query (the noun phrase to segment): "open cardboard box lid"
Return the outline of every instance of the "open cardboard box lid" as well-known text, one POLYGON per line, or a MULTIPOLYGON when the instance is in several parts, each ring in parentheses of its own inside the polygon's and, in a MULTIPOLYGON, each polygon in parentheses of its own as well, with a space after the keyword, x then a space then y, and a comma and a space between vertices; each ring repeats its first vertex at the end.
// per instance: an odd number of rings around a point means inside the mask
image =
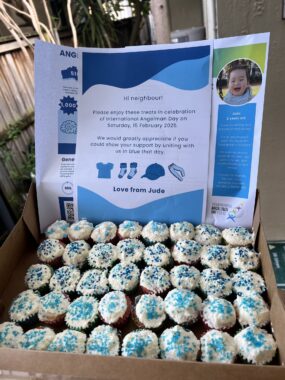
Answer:
MULTIPOLYGON (((259 200, 256 207, 253 228, 257 234, 256 247, 261 252, 262 270, 268 289, 268 295, 271 305, 271 315, 272 327, 278 346, 278 359, 279 365, 271 365, 261 366, 238 364, 215 364, 196 362, 184 362, 164 360, 156 360, 116 357, 105 357, 82 354, 72 354, 0 348, 0 370, 21 371, 32 373, 53 374, 83 378, 106 379, 165 379, 188 379, 198 380, 217 379, 221 380, 236 379, 266 380, 270 379, 275 380, 285 379, 285 312, 277 287, 264 233, 260 220, 259 200)), ((14 297, 24 289, 24 276, 28 266, 36 261, 35 251, 40 238, 37 209, 35 185, 30 190, 28 198, 22 216, 4 244, 0 249, 0 318, 1 322, 8 320, 8 312, 9 306, 14 297)))

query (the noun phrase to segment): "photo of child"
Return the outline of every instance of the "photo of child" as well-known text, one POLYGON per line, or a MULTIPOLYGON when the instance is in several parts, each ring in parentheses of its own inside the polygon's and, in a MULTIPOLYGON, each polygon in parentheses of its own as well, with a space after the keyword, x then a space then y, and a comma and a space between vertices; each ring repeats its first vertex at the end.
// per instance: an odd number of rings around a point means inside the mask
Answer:
POLYGON ((239 59, 232 62, 226 65, 221 71, 217 79, 217 90, 219 95, 222 100, 229 104, 234 105, 240 105, 244 104, 248 102, 258 93, 262 80, 262 76, 260 68, 252 61, 243 59, 239 59))

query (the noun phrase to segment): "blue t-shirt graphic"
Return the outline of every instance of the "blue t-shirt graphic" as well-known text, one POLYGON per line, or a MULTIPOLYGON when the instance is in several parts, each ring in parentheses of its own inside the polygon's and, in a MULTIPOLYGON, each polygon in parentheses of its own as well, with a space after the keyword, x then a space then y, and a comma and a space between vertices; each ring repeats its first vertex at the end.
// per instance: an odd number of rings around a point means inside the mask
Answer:
POLYGON ((98 170, 98 178, 111 178, 111 170, 113 169, 114 165, 111 163, 107 163, 105 164, 101 162, 100 162, 98 163, 97 163, 96 167, 98 170))

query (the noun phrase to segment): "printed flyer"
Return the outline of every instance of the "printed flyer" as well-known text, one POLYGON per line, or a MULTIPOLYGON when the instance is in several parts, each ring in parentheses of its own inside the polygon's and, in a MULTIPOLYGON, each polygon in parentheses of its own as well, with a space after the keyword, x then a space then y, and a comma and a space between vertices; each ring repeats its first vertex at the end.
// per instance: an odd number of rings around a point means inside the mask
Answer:
POLYGON ((256 193, 263 110, 267 68, 267 62, 269 43, 269 33, 214 40, 212 113, 209 167, 209 178, 207 212, 207 222, 223 228, 238 226, 251 227, 252 223, 256 193))
POLYGON ((95 223, 108 219, 118 223, 129 218, 144 223, 152 219, 171 223, 175 221, 187 220, 197 224, 207 221, 223 227, 238 225, 251 226, 255 197, 266 73, 269 34, 256 35, 216 40, 167 45, 144 46, 119 49, 93 49, 58 46, 38 41, 35 51, 36 111, 36 176, 40 224, 42 231, 56 219, 66 219, 70 221, 85 218, 95 223))

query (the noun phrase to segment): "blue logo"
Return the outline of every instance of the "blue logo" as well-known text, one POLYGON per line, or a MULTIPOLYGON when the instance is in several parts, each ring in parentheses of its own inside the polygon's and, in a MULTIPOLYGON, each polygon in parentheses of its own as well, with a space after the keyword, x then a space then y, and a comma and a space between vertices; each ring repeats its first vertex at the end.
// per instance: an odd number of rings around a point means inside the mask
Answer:
POLYGON ((60 130, 62 133, 69 134, 77 134, 77 123, 71 120, 65 120, 67 121, 62 122, 60 126, 60 130))
POLYGON ((75 79, 77 82, 78 78, 78 71, 76 66, 71 66, 73 67, 68 67, 67 69, 63 70, 61 70, 62 79, 75 79))
POLYGON ((70 114, 74 114, 77 110, 77 101, 72 97, 67 96, 66 98, 65 96, 61 99, 60 100, 60 104, 59 102, 60 110, 64 113, 69 115, 70 114))

